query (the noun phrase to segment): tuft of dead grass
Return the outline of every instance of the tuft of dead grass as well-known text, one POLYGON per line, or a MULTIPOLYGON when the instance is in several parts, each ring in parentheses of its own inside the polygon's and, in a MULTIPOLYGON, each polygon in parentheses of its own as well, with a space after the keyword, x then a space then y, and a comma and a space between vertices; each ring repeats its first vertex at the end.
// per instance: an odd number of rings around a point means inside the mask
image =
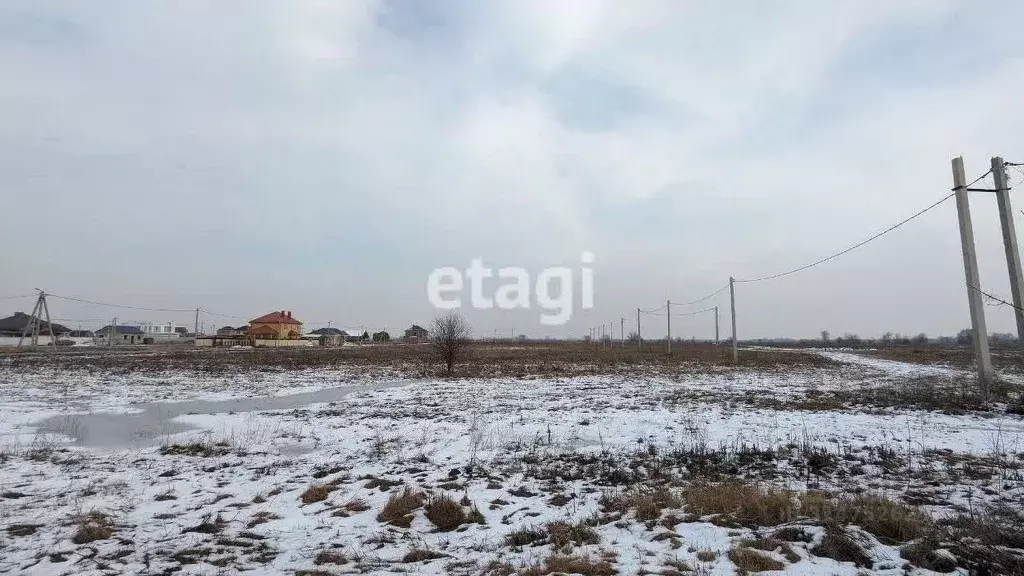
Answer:
POLYGON ((635 488, 616 493, 604 493, 599 501, 605 513, 616 513, 620 515, 628 514, 630 510, 634 510, 637 520, 644 522, 657 520, 661 516, 662 510, 681 507, 682 502, 677 493, 667 487, 660 487, 656 488, 635 488))
POLYGON ((545 561, 543 567, 530 567, 520 572, 524 576, 540 576, 552 573, 577 574, 584 576, 614 576, 617 572, 611 563, 603 559, 595 559, 585 555, 575 555, 551 554, 545 561))
POLYGON ((833 525, 827 525, 825 535, 820 543, 809 551, 813 554, 842 562, 853 562, 856 566, 868 568, 872 566, 872 559, 866 550, 848 534, 844 528, 833 525))
POLYGON ((401 527, 408 527, 411 523, 413 511, 423 506, 425 501, 424 494, 409 487, 405 487, 400 491, 393 492, 384 507, 378 515, 376 520, 386 523, 401 527))
POLYGON ((105 513, 94 510, 74 518, 74 525, 77 527, 71 541, 77 544, 84 544, 99 540, 104 540, 110 538, 114 532, 114 525, 110 516, 105 513))
POLYGON ((450 497, 444 494, 434 497, 429 500, 425 507, 425 514, 428 520, 436 526, 439 531, 445 532, 454 530, 463 524, 467 521, 467 516, 461 505, 450 497))
POLYGON ((600 542, 600 537, 596 530, 583 520, 573 523, 562 521, 548 522, 545 526, 551 545, 556 552, 571 552, 574 546, 580 546, 590 544, 596 544, 600 542))
POLYGON ((504 537, 505 544, 514 547, 520 547, 542 543, 547 539, 547 534, 543 529, 532 526, 525 526, 508 533, 504 537))
POLYGON ((341 565, 347 564, 348 560, 343 553, 337 550, 325 550, 318 553, 313 562, 316 565, 330 564, 341 565))
POLYGON ((176 444, 164 445, 160 447, 160 455, 178 455, 204 457, 204 458, 222 456, 226 454, 230 451, 230 443, 222 441, 217 443, 205 442, 195 442, 184 444, 176 444))
POLYGON ((736 565, 738 574, 743 575, 759 572, 777 570, 782 570, 785 566, 785 564, 762 553, 752 549, 744 547, 738 547, 731 549, 728 553, 728 558, 736 565))
POLYGON ((856 525, 887 543, 901 543, 921 537, 931 531, 934 524, 932 518, 922 509, 893 501, 881 496, 871 495, 860 495, 849 497, 830 498, 820 493, 808 493, 800 498, 800 513, 817 519, 824 525, 833 525, 837 526, 856 525))
POLYGON ((690 511, 702 516, 717 516, 712 520, 723 524, 753 527, 762 526, 775 526, 793 520, 796 501, 791 493, 777 489, 748 484, 730 482, 719 484, 703 484, 693 485, 683 490, 683 497, 690 511))
POLYGON ((777 552, 783 555, 789 563, 794 563, 798 562, 802 559, 795 551, 789 543, 775 538, 762 538, 760 539, 750 539, 742 540, 739 545, 742 547, 768 552, 777 552))
POLYGON ((413 563, 448 557, 447 555, 436 551, 422 548, 413 548, 404 555, 402 559, 402 563, 413 563))
POLYGON ((310 504, 322 501, 327 499, 332 491, 336 489, 336 487, 329 484, 311 484, 300 496, 300 501, 304 504, 310 504))

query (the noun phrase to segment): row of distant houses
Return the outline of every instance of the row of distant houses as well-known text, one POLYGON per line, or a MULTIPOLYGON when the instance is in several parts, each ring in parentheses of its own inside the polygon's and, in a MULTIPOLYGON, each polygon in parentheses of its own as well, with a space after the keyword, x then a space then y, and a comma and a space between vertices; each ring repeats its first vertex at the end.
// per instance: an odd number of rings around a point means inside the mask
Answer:
MULTIPOLYGON (((180 341, 184 338, 194 339, 196 346, 252 345, 257 346, 304 346, 313 345, 336 346, 348 343, 374 342, 379 343, 391 342, 392 336, 386 331, 370 333, 364 330, 346 330, 332 327, 320 328, 304 334, 302 330, 303 323, 293 316, 291 311, 282 310, 269 313, 250 321, 247 326, 224 326, 218 329, 214 335, 196 335, 189 332, 187 328, 169 323, 142 323, 131 325, 107 325, 95 331, 85 330, 73 330, 57 323, 52 323, 52 332, 58 339, 91 338, 99 345, 112 345, 153 344, 180 341)), ((32 317, 22 312, 15 312, 12 316, 0 319, 0 336, 21 336, 31 324, 32 317)), ((425 341, 429 336, 428 331, 417 324, 404 331, 403 339, 408 342, 425 341)), ((40 334, 50 336, 51 326, 46 322, 41 320, 40 334)))
MULTIPOLYGON (((349 330, 330 327, 316 329, 304 335, 302 331, 303 323, 292 315, 292 311, 282 310, 268 313, 253 320, 246 326, 224 326, 218 329, 216 335, 196 337, 196 346, 227 346, 244 345, 276 347, 306 346, 316 344, 322 346, 337 346, 347 343, 373 342, 380 343, 390 342, 393 337, 386 331, 370 333, 364 330, 349 330)), ((405 331, 404 337, 406 341, 424 341, 430 336, 427 330, 416 324, 405 331)))
MULTIPOLYGON (((39 333, 49 338, 51 334, 58 339, 91 338, 101 344, 109 343, 126 344, 150 344, 177 340, 188 335, 188 329, 171 324, 145 323, 134 325, 108 325, 94 331, 80 329, 74 330, 55 322, 51 324, 41 319, 39 333)), ((11 337, 20 337, 31 329, 32 316, 21 312, 16 312, 11 316, 0 319, 0 336, 11 337)))

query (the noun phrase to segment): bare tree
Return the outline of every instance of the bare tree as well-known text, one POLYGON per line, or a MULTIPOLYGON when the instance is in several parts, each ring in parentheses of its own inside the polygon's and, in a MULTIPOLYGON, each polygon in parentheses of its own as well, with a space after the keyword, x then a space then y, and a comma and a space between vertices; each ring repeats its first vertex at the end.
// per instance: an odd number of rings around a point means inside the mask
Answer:
POLYGON ((446 375, 450 376, 457 361, 464 357, 471 342, 471 327, 463 315, 453 310, 435 316, 431 322, 429 343, 436 356, 446 365, 446 375))

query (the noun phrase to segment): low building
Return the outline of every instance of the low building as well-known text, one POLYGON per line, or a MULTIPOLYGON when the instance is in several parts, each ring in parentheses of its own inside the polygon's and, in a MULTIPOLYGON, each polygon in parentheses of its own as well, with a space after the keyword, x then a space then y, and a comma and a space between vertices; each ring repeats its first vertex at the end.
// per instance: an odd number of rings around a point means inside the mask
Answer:
POLYGON ((385 331, 380 331, 382 332, 377 332, 372 335, 372 342, 389 342, 391 338, 389 334, 385 331))
POLYGON ((95 332, 95 336, 98 345, 123 345, 142 344, 144 341, 145 334, 138 326, 120 325, 114 326, 108 325, 95 332))
POLYGON ((181 336, 177 329, 184 327, 177 326, 170 322, 165 323, 143 322, 137 326, 143 333, 143 342, 147 344, 162 342, 179 341, 181 336))
POLYGON ((425 340, 429 337, 429 332, 424 328, 418 325, 413 324, 410 328, 405 330, 404 337, 407 340, 425 340))
POLYGON ((325 332, 327 333, 322 333, 318 336, 317 343, 321 346, 340 346, 344 344, 345 340, 342 334, 331 332, 325 332))
POLYGON ((93 338, 95 335, 93 331, 87 330, 72 330, 68 336, 74 338, 93 338))
POLYGON ((219 336, 231 337, 236 336, 244 336, 247 332, 248 326, 237 327, 237 328, 229 326, 223 326, 216 331, 216 335, 219 336))
POLYGON ((260 341, 276 340, 299 340, 302 335, 301 328, 303 323, 292 317, 291 311, 275 311, 250 321, 248 334, 256 340, 256 344, 260 346, 260 341))
POLYGON ((324 327, 326 328, 321 328, 311 331, 309 334, 318 336, 327 335, 341 336, 345 334, 342 330, 337 328, 331 327, 324 327))
POLYGON ((369 340, 369 334, 365 331, 360 332, 356 330, 351 331, 344 331, 343 334, 346 342, 361 342, 369 340))
MULTIPOLYGON (((0 335, 7 336, 21 336, 29 325, 32 319, 31 315, 20 312, 16 312, 11 316, 0 319, 0 335)), ((54 322, 52 326, 53 334, 59 337, 67 336, 71 330, 54 322)), ((50 325, 44 320, 40 320, 39 334, 48 336, 51 334, 50 329, 50 325)))

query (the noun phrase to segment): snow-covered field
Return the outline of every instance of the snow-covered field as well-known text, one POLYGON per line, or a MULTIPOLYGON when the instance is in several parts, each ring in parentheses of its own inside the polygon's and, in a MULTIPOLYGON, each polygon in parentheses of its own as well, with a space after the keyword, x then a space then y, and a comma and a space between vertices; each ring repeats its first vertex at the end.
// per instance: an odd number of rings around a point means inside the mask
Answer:
POLYGON ((901 543, 925 539, 891 517, 911 509, 941 520, 990 506, 1020 511, 1024 500, 1024 418, 1003 408, 985 412, 875 406, 821 408, 809 399, 920 378, 969 382, 969 375, 952 368, 914 365, 830 351, 834 366, 760 370, 723 368, 668 375, 637 370, 635 374, 413 381, 392 388, 364 387, 332 402, 271 411, 224 412, 219 401, 402 380, 397 370, 302 369, 221 375, 90 370, 21 370, 0 364, 0 572, 39 574, 319 574, 385 572, 476 574, 575 572, 587 574, 730 574, 771 568, 791 574, 926 574, 953 556, 939 543, 925 560, 900 550, 901 543), (88 422, 103 412, 115 422, 141 412, 136 403, 211 400, 172 420, 195 429, 165 434, 158 445, 89 446, 88 422), (868 496, 893 500, 899 508, 844 522, 845 548, 821 515, 810 514, 812 498, 828 493, 837 503, 868 496), (739 500, 720 511, 700 498, 716 485, 732 489, 780 489, 788 500, 785 520, 761 521, 769 501, 744 508, 739 500), (892 539, 887 532, 895 521, 908 537, 892 539), (46 417, 59 425, 38 428, 46 417))

